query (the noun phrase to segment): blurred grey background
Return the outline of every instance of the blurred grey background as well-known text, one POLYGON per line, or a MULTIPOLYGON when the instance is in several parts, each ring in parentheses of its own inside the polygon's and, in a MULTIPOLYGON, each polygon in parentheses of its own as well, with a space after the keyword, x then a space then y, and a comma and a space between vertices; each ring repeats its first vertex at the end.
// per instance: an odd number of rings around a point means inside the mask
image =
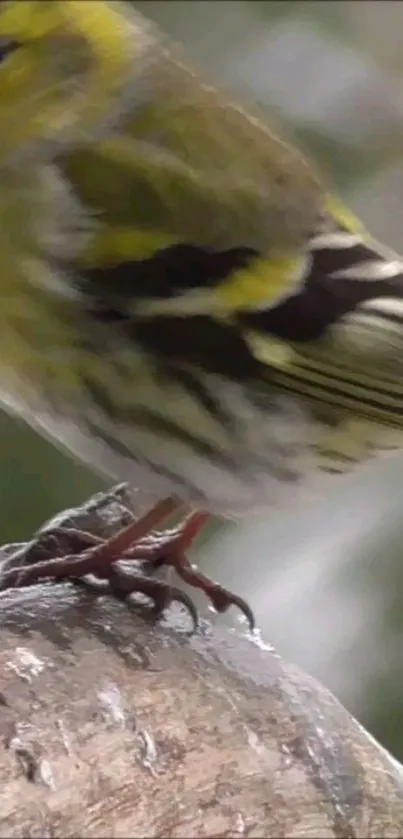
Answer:
MULTIPOLYGON (((403 456, 370 465, 333 488, 328 496, 292 518, 274 511, 260 518, 237 524, 214 524, 195 552, 199 565, 248 598, 255 609, 264 640, 272 642, 280 653, 322 680, 374 735, 399 758, 403 758, 403 456)), ((266 107, 283 124, 288 135, 310 153, 376 237, 403 253, 403 2, 362 0, 339 2, 212 0, 148 0, 134 3, 183 44, 195 65, 208 67, 210 76, 266 107)), ((20 424, 0 414, 0 542, 27 537, 35 527, 57 510, 79 502, 100 485, 99 480, 20 424)))

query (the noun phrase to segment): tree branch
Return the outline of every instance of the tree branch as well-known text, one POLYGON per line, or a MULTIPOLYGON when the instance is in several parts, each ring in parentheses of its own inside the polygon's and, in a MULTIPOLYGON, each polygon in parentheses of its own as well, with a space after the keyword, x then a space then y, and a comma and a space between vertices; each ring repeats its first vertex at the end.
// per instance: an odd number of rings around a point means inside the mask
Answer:
MULTIPOLYGON (((179 609, 172 608, 163 623, 153 624, 142 610, 68 583, 50 583, 6 591, 1 594, 0 709, 0 836, 21 837, 171 836, 258 837, 395 837, 403 835, 403 770, 321 685, 256 641, 204 623, 198 633, 189 638, 179 609)), ((121 487, 59 517, 56 526, 82 530, 103 538, 127 523, 132 496, 121 487)), ((61 548, 54 521, 27 546, 5 546, 3 557, 14 555, 14 565, 42 560, 61 548)))

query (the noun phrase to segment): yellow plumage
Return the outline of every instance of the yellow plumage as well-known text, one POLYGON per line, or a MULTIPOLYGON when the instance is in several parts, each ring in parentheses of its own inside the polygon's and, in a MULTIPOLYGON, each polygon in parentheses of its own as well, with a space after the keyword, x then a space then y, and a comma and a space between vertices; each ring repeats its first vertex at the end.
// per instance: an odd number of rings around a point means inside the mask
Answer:
POLYGON ((0 159, 8 165, 31 154, 38 158, 45 151, 45 144, 56 144, 55 149, 86 141, 120 110, 123 101, 128 94, 130 70, 136 57, 136 43, 119 3, 93 3, 89 0, 71 0, 67 3, 50 0, 25 0, 2 4, 0 15, 0 36, 5 42, 14 46, 2 62, 1 77, 0 117, 2 126, 0 152, 0 159))
POLYGON ((260 116, 250 114, 198 78, 154 26, 124 3, 89 0, 9 2, 0 6, 0 247, 2 255, 0 369, 4 401, 106 471, 137 481, 154 472, 165 490, 173 489, 190 501, 221 510, 246 507, 275 498, 278 484, 294 482, 316 465, 314 456, 333 429, 351 429, 351 418, 377 429, 401 427, 403 396, 400 357, 401 264, 394 256, 379 249, 322 185, 312 165, 271 131, 260 116))

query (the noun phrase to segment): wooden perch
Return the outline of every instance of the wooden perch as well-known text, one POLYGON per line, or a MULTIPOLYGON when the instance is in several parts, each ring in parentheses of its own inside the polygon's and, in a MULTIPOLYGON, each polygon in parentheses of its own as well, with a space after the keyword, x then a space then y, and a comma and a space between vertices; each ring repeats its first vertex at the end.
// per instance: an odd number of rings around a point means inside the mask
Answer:
MULTIPOLYGON (((139 607, 131 608, 111 597, 67 583, 46 583, 1 593, 0 712, 0 837, 397 837, 403 835, 403 769, 359 725, 325 688, 254 640, 205 623, 191 638, 184 630, 180 609, 172 608, 168 620, 153 624, 139 607)), ((82 508, 66 512, 57 523, 105 536, 127 523, 127 507, 133 502, 126 488, 96 497, 82 508)), ((55 537, 45 532, 18 553, 15 564, 30 562, 55 548, 55 537)), ((10 546, 3 548, 3 556, 10 555, 10 546)))

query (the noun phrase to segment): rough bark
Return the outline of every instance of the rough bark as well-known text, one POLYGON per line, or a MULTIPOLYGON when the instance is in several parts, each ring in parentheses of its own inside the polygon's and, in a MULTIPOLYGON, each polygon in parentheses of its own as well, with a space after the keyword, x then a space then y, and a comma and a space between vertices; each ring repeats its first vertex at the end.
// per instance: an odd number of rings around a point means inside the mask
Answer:
MULTIPOLYGON (((48 583, 21 589, 11 589, 1 594, 0 709, 0 837, 163 837, 240 836, 263 837, 397 837, 403 835, 403 770, 359 725, 325 688, 255 640, 204 623, 192 638, 185 633, 180 610, 173 608, 168 619, 156 625, 145 619, 145 614, 105 595, 98 596, 67 583, 48 583)), ((68 521, 99 533, 114 530, 124 514, 120 496, 110 495, 68 515, 68 521)))

